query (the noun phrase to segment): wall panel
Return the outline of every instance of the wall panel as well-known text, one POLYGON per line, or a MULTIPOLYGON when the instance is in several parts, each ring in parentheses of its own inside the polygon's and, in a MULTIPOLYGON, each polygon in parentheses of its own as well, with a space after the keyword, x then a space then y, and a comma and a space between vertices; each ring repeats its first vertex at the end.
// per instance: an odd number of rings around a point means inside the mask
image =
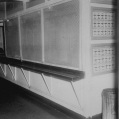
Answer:
POLYGON ((80 110, 81 106, 81 104, 80 106, 77 100, 76 96, 74 92, 70 82, 64 81, 59 78, 55 77, 52 79, 52 95, 58 99, 64 101, 66 103, 75 107, 78 107, 80 110))
POLYGON ((11 81, 14 82, 15 82, 15 78, 13 74, 12 75, 12 70, 11 70, 9 65, 6 65, 6 78, 11 81))
POLYGON ((25 77, 23 71, 22 73, 22 69, 18 68, 16 68, 16 83, 21 86, 28 89, 29 85, 27 79, 25 77))
POLYGON ((48 94, 49 94, 47 87, 42 76, 40 75, 42 74, 38 74, 36 73, 30 72, 30 88, 33 88, 34 90, 48 94))

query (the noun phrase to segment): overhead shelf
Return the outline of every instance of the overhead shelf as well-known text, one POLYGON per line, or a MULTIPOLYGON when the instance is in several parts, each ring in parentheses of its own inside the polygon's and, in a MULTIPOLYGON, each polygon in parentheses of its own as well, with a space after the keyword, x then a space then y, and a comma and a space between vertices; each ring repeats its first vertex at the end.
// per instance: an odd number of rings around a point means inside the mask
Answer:
POLYGON ((48 74, 52 76, 55 76, 62 77, 62 79, 69 81, 73 81, 73 82, 84 78, 84 72, 82 71, 70 69, 58 67, 57 66, 53 66, 49 65, 36 63, 26 61, 22 61, 17 59, 8 58, 3 56, 1 57, 0 58, 0 62, 2 63, 11 65, 17 67, 25 69, 31 71, 39 73, 43 73, 48 74))

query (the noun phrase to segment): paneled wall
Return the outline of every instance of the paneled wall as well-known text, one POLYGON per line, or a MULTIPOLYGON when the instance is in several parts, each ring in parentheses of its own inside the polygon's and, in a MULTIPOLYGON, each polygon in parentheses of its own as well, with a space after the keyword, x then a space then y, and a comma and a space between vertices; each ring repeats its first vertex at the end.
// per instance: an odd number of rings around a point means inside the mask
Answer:
POLYGON ((8 3, 6 4, 5 33, 5 49, 5 53, 7 58, 11 58, 17 60, 40 64, 53 66, 64 69, 72 70, 73 72, 78 71, 83 71, 85 75, 81 78, 78 77, 77 80, 70 80, 66 76, 61 77, 59 71, 59 75, 55 75, 50 73, 42 72, 37 72, 21 66, 14 65, 7 63, 1 62, 0 67, 0 76, 10 81, 44 97, 57 103, 73 111, 86 117, 91 117, 94 115, 102 113, 102 93, 103 89, 108 88, 115 88, 116 81, 115 72, 116 67, 115 64, 116 54, 115 56, 116 46, 115 48, 116 40, 116 12, 115 1, 109 0, 74 0, 41 0, 39 3, 39 0, 30 0, 30 2, 16 3, 8 3))

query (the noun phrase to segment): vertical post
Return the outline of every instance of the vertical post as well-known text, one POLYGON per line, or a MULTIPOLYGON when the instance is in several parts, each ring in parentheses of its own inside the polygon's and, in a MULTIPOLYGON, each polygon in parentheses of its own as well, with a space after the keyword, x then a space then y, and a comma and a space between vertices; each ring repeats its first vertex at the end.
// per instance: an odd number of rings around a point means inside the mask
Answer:
POLYGON ((42 40, 42 62, 46 61, 45 60, 44 55, 44 16, 43 9, 41 9, 41 27, 42 31, 41 29, 42 33, 42 36, 41 34, 42 40))
MULTIPOLYGON (((118 66, 117 68, 118 72, 117 70, 118 80, 118 108, 119 106, 119 0, 117 0, 117 65, 118 63, 117 67, 118 66)), ((119 115, 119 108, 118 110, 118 114, 116 115, 119 115)))
POLYGON ((92 117, 92 113, 91 94, 90 90, 91 84, 91 59, 90 61, 91 57, 90 53, 91 41, 90 25, 91 21, 91 5, 90 0, 80 0, 80 31, 81 47, 82 51, 81 49, 82 66, 82 70, 86 72, 85 73, 84 85, 82 93, 83 93, 82 96, 82 105, 85 111, 85 116, 88 117, 92 117))
POLYGON ((7 18, 6 11, 6 2, 4 2, 5 10, 5 20, 7 18))
POLYGON ((20 16, 18 16, 18 20, 19 30, 19 38, 20 50, 20 59, 22 60, 23 59, 22 56, 22 50, 21 37, 21 27, 20 23, 21 25, 20 16))

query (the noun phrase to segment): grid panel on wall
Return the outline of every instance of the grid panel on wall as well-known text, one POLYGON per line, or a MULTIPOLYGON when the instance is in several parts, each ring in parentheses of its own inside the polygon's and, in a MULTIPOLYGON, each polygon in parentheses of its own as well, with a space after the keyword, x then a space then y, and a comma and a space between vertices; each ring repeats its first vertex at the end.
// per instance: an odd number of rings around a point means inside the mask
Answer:
POLYGON ((92 7, 92 18, 91 22, 92 21, 91 25, 92 31, 91 29, 92 39, 95 40, 100 40, 98 39, 102 40, 115 38, 115 33, 116 35, 115 30, 115 10, 110 8, 100 8, 92 7))
POLYGON ((98 44, 96 45, 92 45, 92 58, 93 70, 93 74, 96 74, 109 72, 114 70, 115 68, 115 45, 113 44, 98 44))

